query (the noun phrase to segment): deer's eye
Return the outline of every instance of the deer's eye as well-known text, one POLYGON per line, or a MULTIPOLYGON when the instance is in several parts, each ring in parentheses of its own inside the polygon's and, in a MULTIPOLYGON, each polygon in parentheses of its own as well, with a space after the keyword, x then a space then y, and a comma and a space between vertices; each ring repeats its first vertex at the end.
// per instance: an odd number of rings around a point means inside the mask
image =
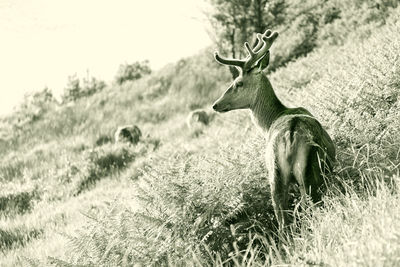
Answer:
POLYGON ((238 85, 236 86, 240 86, 238 87, 243 86, 243 82, 242 81, 238 81, 236 84, 238 85))

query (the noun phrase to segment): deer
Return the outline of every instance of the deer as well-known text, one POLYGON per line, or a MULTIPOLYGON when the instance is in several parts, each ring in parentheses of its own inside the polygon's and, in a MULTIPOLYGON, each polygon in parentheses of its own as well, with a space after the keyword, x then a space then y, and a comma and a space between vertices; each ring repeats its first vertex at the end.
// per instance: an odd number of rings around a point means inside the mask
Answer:
POLYGON ((208 111, 201 109, 197 109, 190 112, 187 118, 186 123, 189 129, 208 125, 213 118, 213 115, 215 114, 210 114, 206 112, 208 111))
POLYGON ((262 34, 257 32, 255 45, 251 48, 248 42, 243 43, 248 55, 243 59, 230 59, 219 56, 218 51, 214 53, 215 60, 222 65, 232 66, 238 69, 239 74, 222 95, 212 106, 215 111, 221 113, 241 109, 250 109, 253 122, 265 137, 266 143, 265 160, 271 192, 271 199, 278 225, 280 230, 285 229, 290 223, 291 216, 288 209, 289 205, 289 187, 297 184, 302 197, 302 201, 309 197, 315 204, 321 201, 321 188, 324 183, 324 174, 332 171, 335 160, 335 146, 331 138, 318 120, 304 107, 290 108, 284 105, 276 95, 272 86, 264 71, 269 64, 270 54, 269 49, 278 36, 278 32, 273 32, 268 29, 262 34))
POLYGON ((142 135, 142 133, 138 126, 134 125, 127 125, 123 126, 119 126, 117 130, 114 135, 115 141, 115 143, 129 143, 133 145, 136 145, 139 141, 142 135))

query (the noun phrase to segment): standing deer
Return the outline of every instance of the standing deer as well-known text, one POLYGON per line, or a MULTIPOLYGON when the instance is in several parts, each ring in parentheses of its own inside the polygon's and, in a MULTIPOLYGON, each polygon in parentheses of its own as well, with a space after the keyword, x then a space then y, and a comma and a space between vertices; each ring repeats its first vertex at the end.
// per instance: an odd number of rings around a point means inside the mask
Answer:
POLYGON ((288 108, 279 100, 263 70, 269 65, 269 49, 274 41, 278 37, 278 33, 268 30, 263 34, 257 33, 257 43, 252 50, 246 41, 244 45, 248 53, 247 59, 229 59, 221 57, 215 52, 215 60, 223 65, 234 66, 240 71, 239 75, 220 98, 213 104, 213 109, 218 112, 225 112, 238 109, 250 109, 253 121, 263 133, 266 139, 266 162, 271 190, 272 200, 276 217, 281 230, 288 225, 289 219, 288 209, 289 185, 297 182, 302 196, 309 195, 315 203, 320 200, 319 188, 323 183, 323 172, 332 170, 332 165, 335 160, 335 147, 329 135, 313 115, 304 108, 288 108))

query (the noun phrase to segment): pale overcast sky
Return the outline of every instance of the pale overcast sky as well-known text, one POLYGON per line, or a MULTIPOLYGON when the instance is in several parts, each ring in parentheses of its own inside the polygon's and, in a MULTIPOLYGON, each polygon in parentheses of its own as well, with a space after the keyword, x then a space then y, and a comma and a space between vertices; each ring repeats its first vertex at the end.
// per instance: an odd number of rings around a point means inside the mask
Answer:
POLYGON ((77 73, 81 77, 85 75, 87 68, 93 76, 107 81, 111 81, 121 63, 131 63, 138 60, 150 59, 151 67, 157 69, 168 63, 193 54, 211 43, 202 21, 203 0, 59 0, 0 0, 0 115, 9 112, 20 100, 26 91, 39 90, 47 86, 56 94, 60 93, 67 82, 67 76, 77 73))

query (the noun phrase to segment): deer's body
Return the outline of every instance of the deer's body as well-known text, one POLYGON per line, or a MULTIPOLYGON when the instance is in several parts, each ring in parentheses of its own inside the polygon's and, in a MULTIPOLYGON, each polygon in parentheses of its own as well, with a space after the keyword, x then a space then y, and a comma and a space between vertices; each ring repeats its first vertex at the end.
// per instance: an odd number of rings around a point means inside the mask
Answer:
POLYGON ((221 97, 216 102, 213 107, 216 111, 225 112, 230 110, 247 108, 251 110, 254 123, 259 127, 266 139, 266 163, 271 189, 271 194, 276 216, 281 228, 288 224, 288 207, 289 187, 291 183, 298 183, 302 195, 309 195, 315 201, 319 201, 319 189, 323 182, 323 173, 331 170, 335 155, 335 147, 328 134, 310 112, 303 108, 288 108, 278 99, 269 81, 262 70, 268 64, 269 56, 269 48, 278 35, 267 30, 263 35, 258 36, 259 42, 263 41, 264 45, 261 49, 258 44, 255 49, 250 51, 247 43, 246 48, 251 56, 244 61, 227 60, 216 55, 216 59, 221 63, 241 67, 242 75, 238 77, 221 97))
POLYGON ((260 72, 258 93, 254 104, 249 107, 252 112, 253 122, 260 128, 266 139, 266 165, 268 173, 272 196, 278 222, 283 225, 287 225, 288 219, 287 213, 288 207, 289 185, 292 183, 297 183, 303 195, 307 194, 311 196, 314 201, 319 201, 318 189, 322 184, 323 180, 321 175, 323 171, 327 171, 331 169, 332 165, 332 161, 335 157, 335 148, 329 136, 318 121, 312 116, 310 112, 303 108, 288 108, 282 104, 275 94, 273 89, 265 74, 260 72))

